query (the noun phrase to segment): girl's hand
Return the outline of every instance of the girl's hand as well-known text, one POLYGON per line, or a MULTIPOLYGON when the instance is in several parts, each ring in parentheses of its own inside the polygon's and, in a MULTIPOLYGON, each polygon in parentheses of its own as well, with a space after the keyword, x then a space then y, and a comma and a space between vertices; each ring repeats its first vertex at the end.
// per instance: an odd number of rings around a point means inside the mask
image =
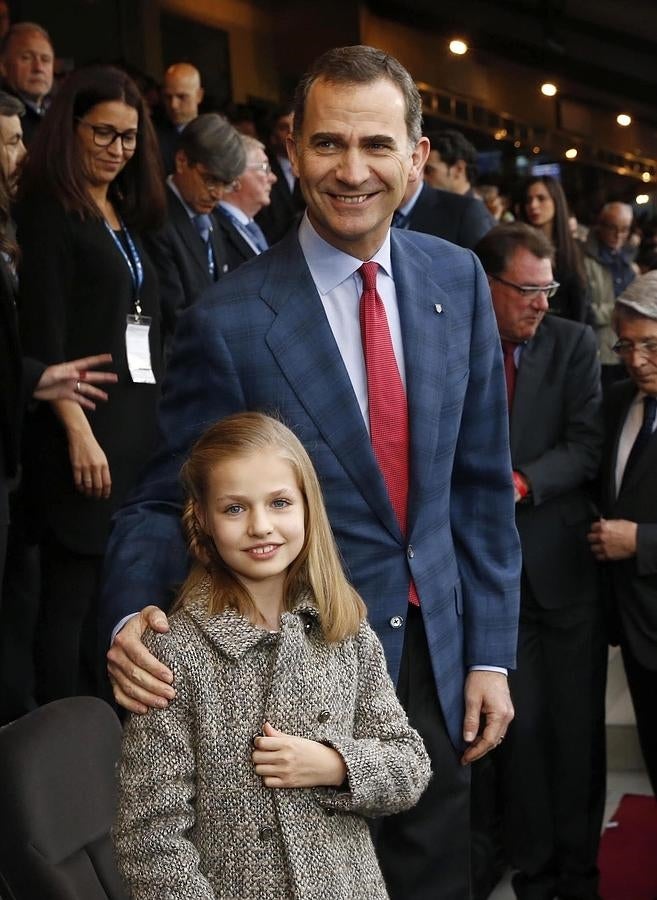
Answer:
POLYGON ((76 489, 89 498, 106 499, 110 496, 111 488, 111 477, 107 457, 95 438, 90 428, 68 432, 69 456, 73 472, 73 478, 76 489))
POLYGON ((338 787, 344 783, 347 773, 343 757, 334 749, 318 742, 286 734, 273 728, 269 723, 264 723, 263 736, 259 736, 254 739, 255 749, 252 755, 256 773, 263 778, 265 786, 273 788, 295 788, 325 786, 334 786, 338 787))

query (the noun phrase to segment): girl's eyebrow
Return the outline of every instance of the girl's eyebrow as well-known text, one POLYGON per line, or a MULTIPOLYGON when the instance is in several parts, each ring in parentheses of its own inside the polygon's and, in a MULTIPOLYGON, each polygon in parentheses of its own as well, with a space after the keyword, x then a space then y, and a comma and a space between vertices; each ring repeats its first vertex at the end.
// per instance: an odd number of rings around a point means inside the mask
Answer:
MULTIPOLYGON (((243 501, 249 499, 248 495, 236 494, 229 493, 220 495, 215 498, 215 502, 232 501, 243 501)), ((295 488, 290 485, 283 485, 268 492, 266 496, 273 497, 278 495, 292 492, 295 488)))

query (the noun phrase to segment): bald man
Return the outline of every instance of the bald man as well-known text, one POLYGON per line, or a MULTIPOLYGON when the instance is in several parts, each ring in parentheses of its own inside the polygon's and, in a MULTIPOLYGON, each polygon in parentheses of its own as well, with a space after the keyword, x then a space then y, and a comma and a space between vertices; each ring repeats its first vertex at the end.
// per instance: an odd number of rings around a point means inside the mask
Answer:
POLYGON ((173 64, 166 70, 161 91, 162 106, 165 116, 157 125, 157 132, 166 173, 171 173, 174 168, 174 161, 178 143, 178 136, 187 124, 199 115, 199 106, 203 99, 204 92, 199 71, 191 64, 182 62, 173 64))

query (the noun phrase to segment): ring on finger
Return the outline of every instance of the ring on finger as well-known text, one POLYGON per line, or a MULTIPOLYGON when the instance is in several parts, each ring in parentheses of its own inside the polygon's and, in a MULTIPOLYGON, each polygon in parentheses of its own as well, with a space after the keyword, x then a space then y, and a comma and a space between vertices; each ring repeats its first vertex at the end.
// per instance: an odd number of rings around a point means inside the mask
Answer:
POLYGON ((75 392, 80 393, 80 385, 81 383, 78 379, 76 382, 75 392))

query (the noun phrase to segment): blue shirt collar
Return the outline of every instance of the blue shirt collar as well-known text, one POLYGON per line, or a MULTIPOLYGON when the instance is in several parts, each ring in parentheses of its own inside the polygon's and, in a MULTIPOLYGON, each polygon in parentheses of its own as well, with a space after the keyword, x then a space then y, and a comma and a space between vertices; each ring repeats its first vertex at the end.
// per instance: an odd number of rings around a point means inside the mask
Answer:
MULTIPOLYGON (((300 225, 298 234, 299 242, 316 287, 322 295, 327 294, 354 274, 364 262, 336 248, 323 239, 316 231, 305 212, 300 225)), ((388 230, 383 243, 370 260, 377 262, 387 275, 392 276, 390 242, 390 230, 388 230)))

